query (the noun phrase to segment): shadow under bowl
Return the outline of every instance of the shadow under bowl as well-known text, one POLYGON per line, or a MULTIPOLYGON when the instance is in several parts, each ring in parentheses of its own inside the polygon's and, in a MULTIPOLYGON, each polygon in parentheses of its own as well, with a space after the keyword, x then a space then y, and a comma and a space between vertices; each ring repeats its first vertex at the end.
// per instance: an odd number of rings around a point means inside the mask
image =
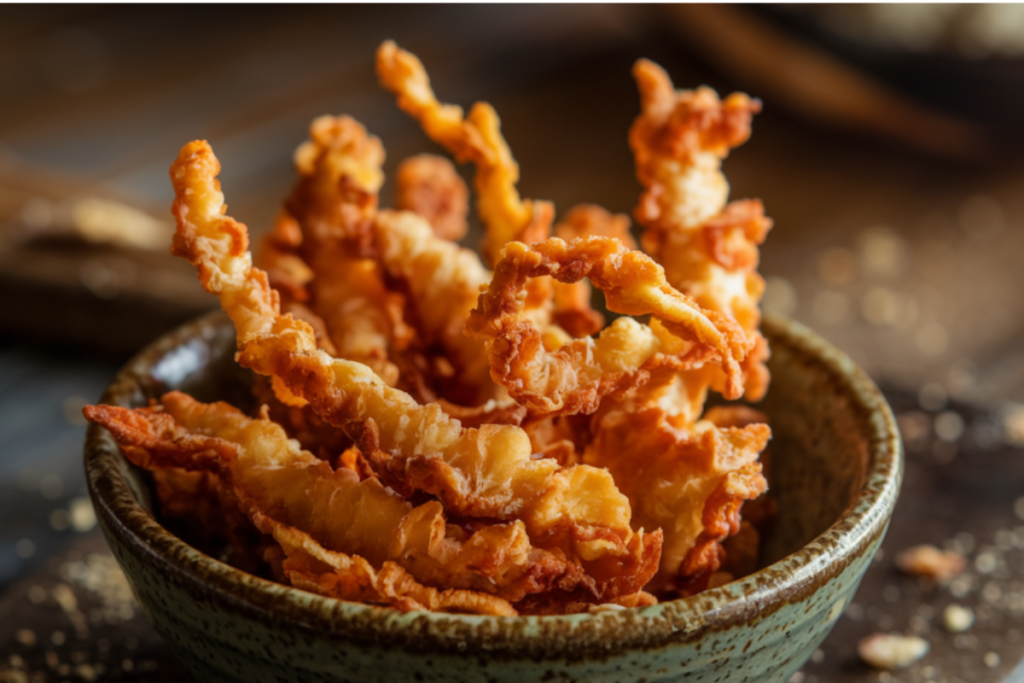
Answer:
MULTIPOLYGON (((199 680, 253 683, 275 681, 349 681, 395 683, 402 681, 537 681, 739 683, 785 683, 819 645, 854 594, 862 576, 883 539, 897 496, 903 469, 902 447, 893 415, 877 387, 848 357, 796 322, 768 318, 762 328, 772 347, 770 392, 758 408, 768 414, 773 432, 768 478, 779 512, 762 546, 764 568, 740 580, 694 596, 643 608, 551 617, 497 617, 400 611, 331 599, 252 576, 201 553, 164 529, 155 518, 146 474, 128 462, 106 430, 90 424, 85 444, 86 477, 102 530, 151 621, 169 647, 199 680)), ((227 316, 217 313, 193 321, 153 343, 121 370, 100 401, 135 408, 174 388, 203 401, 226 400, 244 408, 251 404, 251 376, 234 362, 234 333, 227 316)))

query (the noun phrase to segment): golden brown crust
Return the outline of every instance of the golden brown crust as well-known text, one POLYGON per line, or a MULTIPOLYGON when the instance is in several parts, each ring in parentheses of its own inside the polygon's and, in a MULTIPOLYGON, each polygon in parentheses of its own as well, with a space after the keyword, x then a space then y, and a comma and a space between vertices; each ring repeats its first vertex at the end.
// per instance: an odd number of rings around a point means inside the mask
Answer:
MULTIPOLYGON (((768 356, 767 343, 758 331, 760 315, 758 304, 765 284, 756 271, 759 247, 771 225, 759 200, 738 201, 726 206, 728 186, 719 166, 730 149, 749 139, 751 116, 760 110, 760 103, 742 94, 733 94, 723 101, 709 88, 675 91, 666 73, 654 63, 642 59, 633 69, 641 95, 642 112, 630 130, 630 144, 635 156, 637 176, 645 189, 634 215, 647 229, 641 238, 644 249, 663 266, 669 283, 694 298, 702 307, 733 317, 757 345, 743 363, 745 392, 749 400, 759 400, 767 389, 768 375, 764 362, 768 356)), ((718 389, 722 384, 721 376, 703 371, 694 381, 704 381, 718 389)))
MULTIPOLYGON (((286 548, 285 574, 289 574, 294 552, 279 535, 302 539, 301 548, 309 553, 314 546, 325 553, 345 553, 347 566, 379 568, 392 561, 404 566, 421 584, 481 591, 517 602, 530 594, 594 584, 577 563, 568 562, 563 554, 533 547, 522 522, 481 524, 471 535, 450 532, 440 504, 434 500, 416 508, 372 477, 359 477, 349 468, 335 469, 289 442, 281 427, 265 419, 251 420, 227 404, 203 404, 175 391, 163 397, 160 407, 130 410, 108 406, 90 406, 85 416, 111 430, 133 462, 149 469, 176 467, 217 474, 232 491, 240 507, 264 533, 271 534, 286 548)), ((362 570, 360 576, 374 577, 362 570)))
POLYGON ((487 231, 482 250, 488 263, 497 263, 502 246, 516 239, 529 243, 546 238, 549 234, 553 213, 549 203, 521 200, 515 186, 520 172, 501 133, 497 114, 489 104, 477 102, 466 117, 459 106, 442 104, 436 99, 422 63, 412 54, 402 50, 393 41, 386 41, 378 48, 376 64, 381 85, 396 94, 399 107, 418 120, 427 135, 447 149, 461 162, 472 161, 476 167, 475 184, 478 212, 487 231))
POLYGON ((384 148, 351 118, 320 117, 294 158, 300 178, 260 255, 271 274, 252 267, 246 227, 225 215, 216 159, 205 142, 187 144, 171 170, 178 227, 172 251, 196 265, 203 287, 218 295, 236 327, 239 363, 269 378, 260 388, 269 403, 253 421, 222 405, 204 406, 170 395, 161 406, 131 413, 95 413, 127 437, 124 448, 139 462, 198 470, 162 478, 184 492, 217 482, 266 536, 260 551, 276 576, 310 591, 401 608, 501 614, 558 614, 652 604, 654 596, 684 596, 728 581, 756 564, 758 532, 740 519, 740 506, 766 489, 758 458, 771 433, 755 411, 734 407, 712 409, 700 420, 708 390, 757 399, 767 388, 767 343, 758 330, 763 282, 756 272, 758 249, 771 225, 759 200, 726 203, 729 188, 719 167, 730 148, 745 141, 759 103, 739 94, 720 100, 709 88, 676 92, 663 70, 643 60, 635 68, 643 109, 629 134, 644 192, 635 215, 645 228, 642 243, 653 259, 635 250, 627 218, 587 204, 570 210, 550 239, 553 205, 519 198, 518 171, 492 107, 479 102, 468 112, 436 100, 420 60, 386 41, 377 52, 378 77, 432 138, 475 167, 478 210, 486 229, 483 260, 496 266, 492 276, 477 256, 452 243, 464 234, 467 190, 449 162, 434 156, 409 158, 398 171, 398 211, 377 210, 384 148), (609 311, 651 318, 646 325, 624 315, 609 325, 590 305, 591 283, 603 291, 609 311), (318 453, 305 452, 267 419, 272 413, 318 453))
POLYGON ((383 210, 379 213, 373 226, 378 262, 392 280, 399 283, 406 294, 407 317, 416 331, 415 340, 422 349, 440 349, 436 355, 442 357, 451 369, 451 376, 432 375, 424 380, 456 403, 471 406, 480 405, 493 398, 500 398, 499 388, 490 380, 485 345, 463 334, 463 323, 489 276, 476 253, 436 235, 424 218, 414 213, 383 210))
POLYGON ((301 232, 295 219, 286 213, 282 213, 275 222, 274 228, 265 235, 254 258, 259 267, 267 272, 272 286, 283 295, 283 302, 308 302, 310 295, 307 286, 313 279, 314 273, 296 251, 302 240, 301 232))
POLYGON ((717 543, 737 530, 739 504, 764 490, 765 484, 757 459, 771 435, 767 425, 754 424, 741 428, 719 428, 706 421, 691 425, 668 416, 655 406, 641 410, 605 409, 596 419, 594 440, 584 451, 583 462, 609 469, 622 491, 631 499, 634 527, 661 528, 665 534, 659 574, 647 589, 657 593, 701 586, 720 565, 722 557, 717 543))
POLYGON ((406 159, 399 165, 396 177, 396 191, 395 208, 400 211, 411 211, 425 218, 440 238, 452 241, 460 241, 467 231, 468 188, 451 163, 445 158, 433 155, 423 154, 406 159))
MULTIPOLYGON (((591 288, 588 282, 581 280, 574 283, 553 282, 553 320, 573 338, 579 338, 597 333, 605 326, 604 316, 591 308, 591 288)), ((629 230, 630 220, 625 214, 612 214, 598 205, 582 204, 571 208, 555 227, 555 236, 566 241, 581 237, 599 236, 617 239, 630 249, 638 247, 629 230)))
POLYGON ((702 518, 703 529, 681 565, 676 580, 677 588, 682 595, 692 595, 707 588, 709 579, 722 565, 727 557, 721 542, 740 531, 740 510, 744 501, 756 498, 766 490, 767 484, 761 473, 763 467, 756 460, 727 473, 705 502, 702 518))
POLYGON ((466 323, 467 333, 488 340, 492 377, 508 389, 511 396, 529 409, 531 418, 555 415, 593 412, 605 395, 624 392, 644 384, 652 370, 659 367, 696 368, 712 361, 721 365, 733 380, 727 387, 727 396, 734 398, 740 394, 740 363, 750 348, 739 326, 723 316, 704 311, 666 283, 662 269, 641 252, 627 249, 618 239, 591 236, 568 243, 556 238, 528 247, 517 242, 507 245, 490 284, 466 323), (528 279, 548 275, 561 282, 573 283, 587 277, 604 292, 609 310, 632 315, 654 315, 651 327, 620 317, 596 339, 577 339, 552 352, 545 350, 539 330, 523 316, 522 294, 528 279))
POLYGON ((309 311, 320 319, 333 348, 331 355, 359 361, 368 365, 389 384, 394 385, 399 381, 399 368, 389 358, 401 344, 403 299, 386 288, 379 265, 368 256, 373 238, 372 227, 377 214, 377 193, 383 180, 381 168, 385 154, 378 138, 369 135, 363 126, 349 117, 322 116, 312 122, 308 139, 295 152, 295 165, 299 178, 285 204, 286 214, 299 228, 302 238, 295 248, 315 276, 306 286, 310 292, 309 311))
POLYGON ((287 390, 307 401, 324 420, 347 430, 382 479, 394 487, 424 491, 438 497, 447 510, 460 515, 521 522, 538 547, 556 549, 586 570, 578 585, 592 595, 611 597, 654 574, 660 552, 661 533, 634 533, 629 524, 629 505, 605 471, 584 466, 563 469, 552 461, 532 460, 529 439, 517 426, 485 425, 478 429, 465 429, 434 404, 420 407, 408 394, 388 386, 362 363, 331 358, 318 349, 309 325, 280 314, 265 276, 237 251, 245 227, 222 215, 223 198, 216 189, 217 163, 205 142, 188 145, 172 168, 179 205, 179 253, 197 266, 208 291, 217 293, 236 326, 240 363, 259 373, 274 376, 287 390), (220 248, 227 239, 233 250, 220 248))

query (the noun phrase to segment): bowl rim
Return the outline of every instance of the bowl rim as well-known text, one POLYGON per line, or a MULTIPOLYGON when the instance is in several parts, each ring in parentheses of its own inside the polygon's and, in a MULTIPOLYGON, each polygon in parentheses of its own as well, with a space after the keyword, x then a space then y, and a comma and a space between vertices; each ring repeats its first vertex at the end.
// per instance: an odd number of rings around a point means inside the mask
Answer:
MULTIPOLYGON (((663 647, 670 642, 694 640, 708 633, 764 619, 784 605, 804 599, 835 577, 884 535, 902 480, 904 454, 895 418, 879 388, 847 355, 800 323, 767 315, 761 327, 773 346, 788 345, 833 377, 870 430, 866 467, 862 486, 838 520, 801 549, 742 579, 692 596, 647 607, 568 615, 503 617, 425 612, 408 612, 325 597, 247 574, 196 550, 163 528, 139 503, 126 476, 130 466, 107 431, 91 423, 86 432, 85 465, 88 488, 108 542, 121 563, 120 550, 157 565, 161 574, 193 595, 266 623, 282 623, 312 632, 327 640, 382 644, 433 653, 485 650, 491 658, 511 657, 554 658, 605 657, 620 652, 663 647)), ((190 321, 153 342, 120 369, 99 402, 126 406, 152 361, 197 336, 208 336, 231 323, 219 310, 190 321)))

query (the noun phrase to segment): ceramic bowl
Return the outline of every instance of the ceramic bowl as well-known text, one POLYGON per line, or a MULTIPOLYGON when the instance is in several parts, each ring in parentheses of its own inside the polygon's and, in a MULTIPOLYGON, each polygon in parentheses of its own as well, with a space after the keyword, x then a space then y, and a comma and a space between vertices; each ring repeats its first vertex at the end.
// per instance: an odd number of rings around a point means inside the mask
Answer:
MULTIPOLYGON (((105 537, 157 631, 199 681, 348 681, 392 683, 403 681, 536 681, 738 683, 787 681, 817 647, 851 599, 886 530, 899 490, 903 456, 895 420, 880 391, 846 356, 797 323, 767 319, 762 329, 771 342, 771 390, 759 408, 769 415, 774 434, 768 478, 780 512, 764 544, 764 568, 743 579, 689 598, 642 608, 567 616, 507 618, 399 611, 330 599, 251 576, 204 555, 165 530, 154 517, 147 476, 127 462, 106 430, 90 425, 85 448, 88 484, 105 537)), ((251 378, 233 362, 234 334, 225 316, 216 313, 186 325, 152 344, 121 370, 101 401, 135 408, 170 389, 181 389, 201 400, 245 400, 251 378)))

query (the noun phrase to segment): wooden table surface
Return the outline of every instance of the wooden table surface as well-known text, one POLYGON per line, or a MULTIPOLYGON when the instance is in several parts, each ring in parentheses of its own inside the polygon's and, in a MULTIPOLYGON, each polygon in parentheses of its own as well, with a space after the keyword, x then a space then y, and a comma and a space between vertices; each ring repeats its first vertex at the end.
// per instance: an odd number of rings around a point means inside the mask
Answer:
POLYGON ((96 532, 76 533, 69 520, 81 500, 80 438, 74 410, 95 397, 126 356, 170 327, 213 306, 188 268, 160 251, 88 243, 69 233, 81 201, 98 200, 148 213, 156 231, 169 227, 167 167, 182 143, 208 138, 223 163, 222 183, 232 212, 256 233, 266 229, 293 180, 290 158, 313 116, 351 113, 385 142, 387 177, 408 154, 437 150, 376 83, 372 52, 388 37, 422 57, 441 100, 468 105, 479 99, 493 103, 522 172, 522 195, 553 200, 561 212, 584 200, 629 213, 639 193, 625 134, 639 106, 629 68, 641 56, 663 64, 681 88, 706 83, 723 93, 740 88, 765 101, 751 140, 725 161, 733 197, 761 197, 776 223, 763 250, 762 271, 770 281, 764 307, 804 321, 852 355, 883 384, 916 439, 910 452, 907 482, 883 557, 873 566, 852 609, 795 681, 1005 681, 1023 656, 1024 453, 1020 450, 1024 396, 1024 349, 1019 342, 1024 315, 1024 167, 1009 147, 972 161, 894 129, 868 113, 854 125, 828 113, 827 90, 793 91, 803 68, 771 45, 799 45, 752 13, 636 6, 529 6, 61 7, 0 5, 0 423, 0 588, 0 680, 180 680, 184 679, 137 611, 103 622, 104 598, 67 572, 109 569, 96 532), (901 549, 920 542, 961 545, 972 561, 998 550, 1003 579, 973 570, 963 597, 896 575, 891 558, 901 549), (925 633, 933 652, 909 671, 880 675, 859 664, 852 652, 856 638, 876 629, 925 633), (969 639, 958 640, 939 629, 937 613, 952 599, 973 603, 980 618, 969 639), (722 55, 733 33, 789 80, 722 55), (79 639, 58 585, 72 591, 80 614, 101 614, 79 639))

